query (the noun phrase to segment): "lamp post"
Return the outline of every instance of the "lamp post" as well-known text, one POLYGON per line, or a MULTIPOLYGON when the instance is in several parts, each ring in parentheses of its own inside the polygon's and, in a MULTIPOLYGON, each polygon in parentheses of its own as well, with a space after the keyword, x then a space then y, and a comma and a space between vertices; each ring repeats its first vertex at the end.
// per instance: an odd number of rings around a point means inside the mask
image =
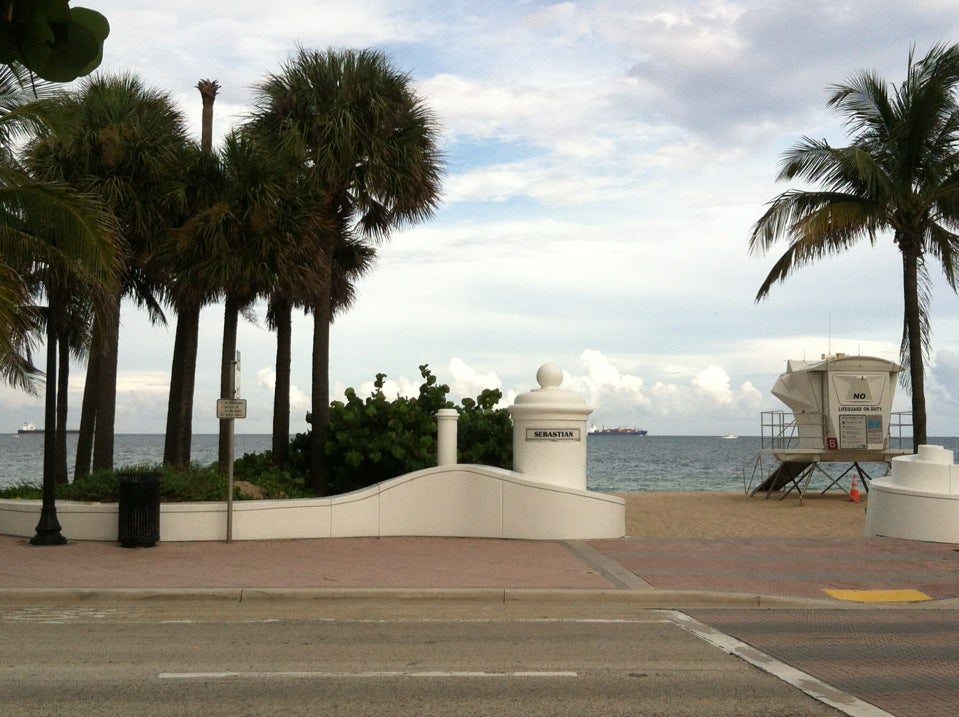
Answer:
POLYGON ((56 435, 57 365, 57 336, 56 323, 53 311, 48 308, 47 325, 47 347, 46 366, 44 444, 42 498, 41 514, 37 525, 35 536, 29 541, 31 545, 45 546, 66 544, 67 540, 61 533, 61 527, 57 518, 55 501, 56 491, 55 460, 56 435))

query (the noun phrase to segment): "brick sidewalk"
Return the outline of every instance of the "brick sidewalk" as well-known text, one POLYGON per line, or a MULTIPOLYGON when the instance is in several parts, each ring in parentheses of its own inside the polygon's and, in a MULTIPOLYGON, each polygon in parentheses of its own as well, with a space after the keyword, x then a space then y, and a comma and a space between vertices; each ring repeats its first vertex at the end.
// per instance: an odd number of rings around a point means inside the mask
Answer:
POLYGON ((959 546, 882 538, 731 538, 683 539, 626 538, 618 540, 591 541, 590 545, 655 588, 677 590, 699 590, 813 598, 828 598, 827 590, 916 590, 934 600, 959 598, 959 546))

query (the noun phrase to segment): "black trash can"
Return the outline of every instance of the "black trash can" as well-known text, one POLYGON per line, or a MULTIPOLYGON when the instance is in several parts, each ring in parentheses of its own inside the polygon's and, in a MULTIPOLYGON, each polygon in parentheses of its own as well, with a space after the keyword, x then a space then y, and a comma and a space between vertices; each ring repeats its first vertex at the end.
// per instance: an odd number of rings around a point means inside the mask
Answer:
POLYGON ((137 474, 118 474, 119 499, 118 504, 118 540, 123 547, 153 547, 159 539, 160 511, 160 473, 139 473, 137 474))

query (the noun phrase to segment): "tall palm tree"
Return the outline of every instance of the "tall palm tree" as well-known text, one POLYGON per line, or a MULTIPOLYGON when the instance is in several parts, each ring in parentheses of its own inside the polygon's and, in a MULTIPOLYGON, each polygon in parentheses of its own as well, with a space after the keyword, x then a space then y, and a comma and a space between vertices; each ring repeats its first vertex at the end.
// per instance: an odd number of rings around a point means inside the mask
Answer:
POLYGON ((219 298, 218 288, 202 270, 208 260, 200 245, 194 241, 193 225, 197 210, 211 203, 221 180, 217 158, 194 145, 182 160, 176 186, 178 213, 185 218, 154 251, 147 266, 147 273, 157 278, 164 286, 166 298, 175 311, 176 315, 164 448, 164 463, 181 468, 190 464, 192 443, 192 420, 196 370, 199 340, 199 324, 201 308, 219 298))
MULTIPOLYGON (((151 292, 160 290, 146 273, 147 260, 178 219, 164 188, 182 165, 182 156, 188 144, 185 120, 167 94, 145 86, 140 79, 128 73, 88 78, 62 102, 62 112, 69 122, 69 132, 53 139, 34 158, 35 169, 46 179, 56 178, 99 197, 116 218, 124 251, 121 287, 103 303, 107 311, 95 321, 83 408, 96 414, 92 417, 85 412, 81 419, 81 440, 93 426, 93 468, 112 469, 117 372, 117 358, 121 296, 130 296, 147 306, 155 318, 163 317, 156 298, 151 292)), ((78 463, 84 460, 78 443, 78 463)))
POLYGON ((840 253, 865 240, 874 245, 881 234, 890 234, 901 255, 904 298, 904 327, 901 352, 911 386, 914 450, 927 441, 924 366, 928 351, 928 258, 938 261, 950 287, 957 291, 959 208, 959 46, 939 44, 917 62, 910 51, 906 79, 896 88, 871 72, 860 72, 845 83, 833 86, 829 104, 843 114, 852 136, 849 147, 832 147, 826 141, 805 138, 785 153, 778 179, 800 179, 824 187, 820 190, 791 189, 777 196, 753 228, 749 250, 766 253, 777 240, 786 239, 790 245, 771 270, 757 293, 757 301, 767 296, 773 284, 822 256, 840 253))
MULTIPOLYGON (((190 262, 195 252, 181 251, 185 240, 189 244, 190 231, 179 231, 177 241, 166 245, 167 251, 160 250, 157 265, 172 269, 170 298, 177 314, 168 403, 164 448, 164 463, 184 469, 190 462, 192 445, 192 424, 200 313, 203 305, 212 299, 216 292, 210 289, 207 281, 197 277, 190 262)), ((216 80, 202 79, 195 85, 200 93, 202 106, 200 156, 192 152, 193 163, 184 172, 183 182, 179 187, 185 214, 191 214, 198 206, 202 206, 213 194, 209 186, 218 184, 217 167, 212 148, 213 126, 213 109, 220 85, 216 80)))
POLYGON ((114 217, 91 196, 82 194, 60 182, 37 180, 14 148, 18 141, 56 130, 55 99, 46 83, 34 83, 29 91, 25 88, 24 75, 16 66, 0 66, 0 288, 0 373, 6 381, 33 392, 35 372, 28 351, 31 344, 30 333, 39 331, 45 320, 47 345, 44 455, 41 517, 31 544, 54 545, 66 543, 55 512, 57 450, 65 441, 65 392, 56 375, 67 337, 58 332, 61 317, 65 316, 70 298, 60 289, 69 285, 73 290, 72 295, 110 293, 118 275, 120 266, 114 217), (33 305, 31 295, 39 280, 48 298, 45 310, 33 305))
POLYGON ((329 417, 329 329, 332 318, 332 278, 334 249, 350 232, 374 241, 386 239, 394 227, 428 218, 438 202, 441 167, 437 128, 434 118, 414 92, 410 76, 393 68, 384 54, 373 50, 311 51, 301 48, 279 73, 269 77, 255 88, 254 125, 301 155, 301 171, 312 177, 324 194, 315 209, 332 227, 315 248, 315 262, 321 279, 309 299, 313 317, 312 384, 311 481, 321 494, 329 490, 323 454, 329 417))

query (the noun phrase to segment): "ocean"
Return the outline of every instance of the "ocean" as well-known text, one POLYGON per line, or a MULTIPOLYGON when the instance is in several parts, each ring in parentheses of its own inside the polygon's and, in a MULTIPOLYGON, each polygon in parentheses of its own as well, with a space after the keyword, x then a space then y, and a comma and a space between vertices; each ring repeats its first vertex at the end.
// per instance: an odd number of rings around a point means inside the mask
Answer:
MULTIPOLYGON (((762 442, 759 436, 726 439, 721 437, 648 435, 644 437, 590 436, 588 440, 587 471, 589 489, 604 492, 671 491, 744 491, 762 479, 754 471, 762 442)), ((0 486, 29 482, 39 484, 42 478, 43 435, 6 434, 0 437, 0 486)), ((160 463, 162 459, 164 437, 159 435, 123 434, 115 438, 115 467, 160 463)), ((194 462, 204 465, 216 461, 218 437, 214 434, 194 435, 192 457, 194 462)), ((235 455, 239 457, 248 452, 261 452, 270 448, 270 435, 236 435, 235 440, 235 455)), ((928 440, 930 444, 940 445, 959 454, 959 438, 936 438, 928 440)), ((876 477, 885 474, 886 464, 864 464, 869 476, 876 477)), ((68 436, 68 449, 73 455, 76 436, 68 436)), ((830 473, 841 474, 843 465, 830 465, 830 473)))

